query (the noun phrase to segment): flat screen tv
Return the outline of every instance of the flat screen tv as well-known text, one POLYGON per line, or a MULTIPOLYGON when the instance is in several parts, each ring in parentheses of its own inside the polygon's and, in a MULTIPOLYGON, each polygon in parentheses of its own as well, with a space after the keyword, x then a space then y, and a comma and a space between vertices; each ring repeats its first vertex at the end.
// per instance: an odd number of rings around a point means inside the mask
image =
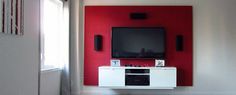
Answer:
POLYGON ((158 59, 164 59, 165 55, 165 29, 162 27, 112 27, 112 51, 112 58, 138 58, 143 59, 141 58, 158 59))

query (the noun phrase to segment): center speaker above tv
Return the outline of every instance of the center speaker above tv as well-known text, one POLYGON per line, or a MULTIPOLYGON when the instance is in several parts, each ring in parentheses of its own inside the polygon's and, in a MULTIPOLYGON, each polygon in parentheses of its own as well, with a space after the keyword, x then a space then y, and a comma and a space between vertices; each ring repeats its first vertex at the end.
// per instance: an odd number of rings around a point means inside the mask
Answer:
POLYGON ((138 58, 143 59, 141 58, 158 59, 164 59, 165 57, 165 46, 166 32, 164 28, 162 27, 112 27, 112 58, 138 58))

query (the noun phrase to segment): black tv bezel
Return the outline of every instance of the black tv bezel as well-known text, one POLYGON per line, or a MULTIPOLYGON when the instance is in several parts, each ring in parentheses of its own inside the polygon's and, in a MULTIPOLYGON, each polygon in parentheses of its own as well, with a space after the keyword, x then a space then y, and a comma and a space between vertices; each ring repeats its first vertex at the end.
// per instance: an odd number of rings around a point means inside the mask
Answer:
POLYGON ((111 58, 120 59, 165 59, 166 55, 166 29, 163 27, 112 27, 111 34, 111 58), (134 28, 139 29, 146 29, 144 28, 148 29, 152 28, 153 29, 154 28, 159 29, 163 29, 164 31, 164 52, 163 56, 159 57, 147 57, 149 58, 145 57, 114 57, 113 54, 113 32, 114 28, 132 28, 136 29, 134 28))

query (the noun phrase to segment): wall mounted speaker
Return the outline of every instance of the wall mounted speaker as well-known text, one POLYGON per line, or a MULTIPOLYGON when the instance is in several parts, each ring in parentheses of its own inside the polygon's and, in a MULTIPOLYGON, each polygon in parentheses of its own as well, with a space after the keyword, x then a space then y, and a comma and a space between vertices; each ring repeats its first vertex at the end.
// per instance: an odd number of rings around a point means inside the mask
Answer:
POLYGON ((94 49, 97 51, 101 51, 102 49, 102 36, 100 35, 95 35, 94 38, 94 49))
POLYGON ((147 19, 147 14, 145 13, 130 13, 130 19, 136 20, 140 20, 147 19))
POLYGON ((183 44, 184 38, 183 40, 183 35, 177 35, 176 38, 176 51, 183 51, 183 44))

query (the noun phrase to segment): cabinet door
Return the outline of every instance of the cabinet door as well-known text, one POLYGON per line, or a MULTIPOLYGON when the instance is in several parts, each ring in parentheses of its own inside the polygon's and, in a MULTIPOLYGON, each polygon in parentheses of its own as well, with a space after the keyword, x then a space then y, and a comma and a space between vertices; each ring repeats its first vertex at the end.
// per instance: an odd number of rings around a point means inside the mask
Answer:
POLYGON ((99 68, 99 86, 125 86, 125 69, 119 68, 114 68, 110 67, 112 68, 99 68))
POLYGON ((150 86, 155 87, 176 87, 176 69, 154 69, 150 70, 150 86))

